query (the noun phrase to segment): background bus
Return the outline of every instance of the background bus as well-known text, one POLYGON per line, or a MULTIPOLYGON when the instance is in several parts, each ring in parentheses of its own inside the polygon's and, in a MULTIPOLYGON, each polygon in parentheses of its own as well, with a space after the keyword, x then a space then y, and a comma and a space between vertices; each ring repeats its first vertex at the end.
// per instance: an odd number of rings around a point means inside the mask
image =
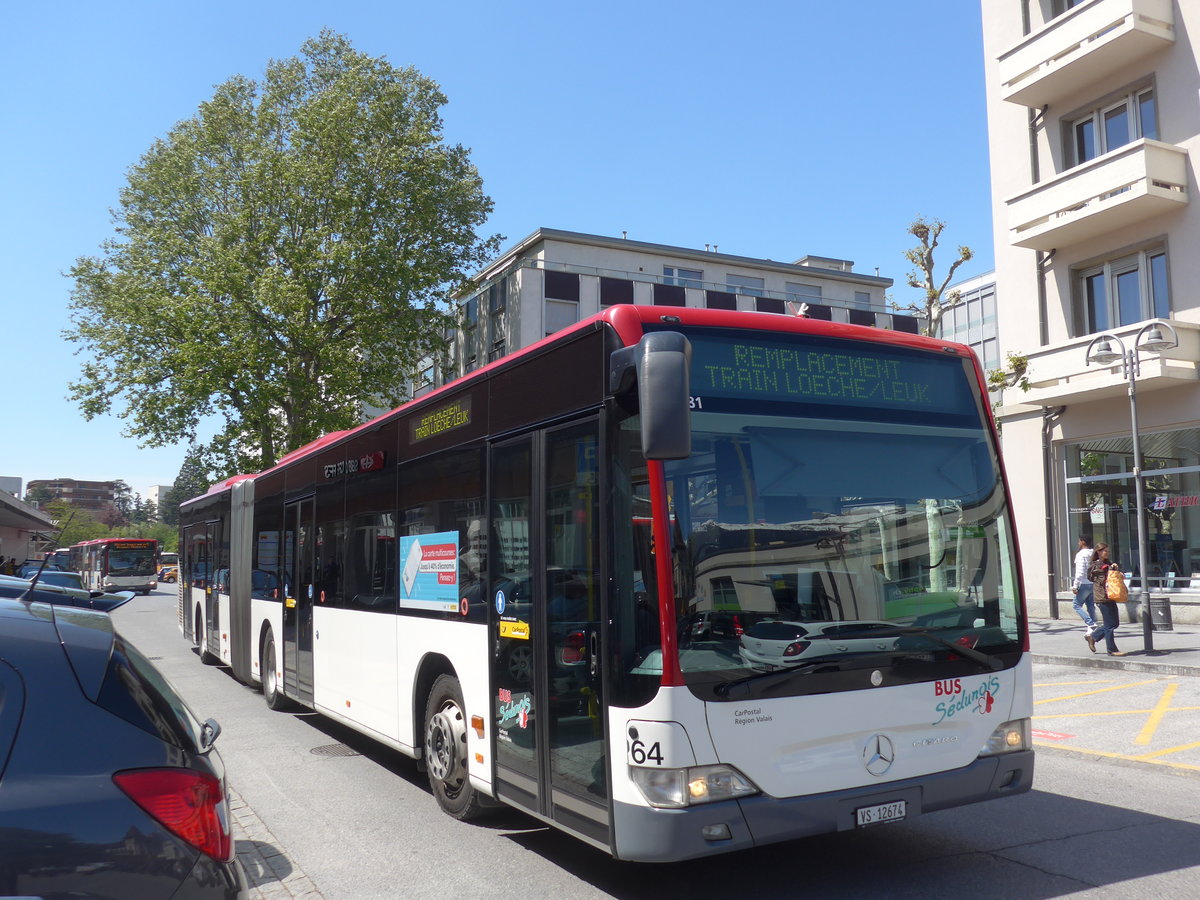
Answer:
POLYGON ((469 819, 497 800, 517 807, 622 859, 676 860, 917 816, 937 809, 1020 793, 1032 786, 1031 667, 1015 540, 981 371, 967 347, 931 339, 820 321, 709 310, 620 305, 357 428, 322 438, 261 473, 234 477, 181 505, 180 627, 206 662, 224 661, 245 683, 260 684, 269 707, 308 706, 424 762, 436 801, 452 816, 469 819))
POLYGON ((129 538, 104 538, 79 543, 70 548, 70 568, 83 576, 84 586, 90 590, 109 592, 130 591, 147 595, 157 587, 157 569, 158 541, 153 539, 129 538))

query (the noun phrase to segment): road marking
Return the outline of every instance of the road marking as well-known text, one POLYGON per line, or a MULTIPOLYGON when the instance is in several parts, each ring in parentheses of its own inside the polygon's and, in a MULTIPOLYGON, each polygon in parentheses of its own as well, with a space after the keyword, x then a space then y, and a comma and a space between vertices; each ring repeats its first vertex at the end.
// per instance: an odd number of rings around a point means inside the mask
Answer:
POLYGON ((1188 744, 1156 751, 1146 754, 1134 757, 1134 759, 1150 761, 1157 757, 1200 747, 1200 741, 1188 744))
MULTIPOLYGON (((1077 718, 1134 715, 1147 715, 1153 711, 1149 709, 1103 711, 1037 715, 1032 718, 1036 720, 1045 720, 1059 718, 1077 718)), ((1200 711, 1200 706, 1193 706, 1189 707, 1169 707, 1165 712, 1200 711)))
MULTIPOLYGON (((1156 754, 1148 754, 1144 756, 1134 756, 1113 752, 1091 750, 1075 747, 1066 747, 1046 742, 1034 741, 1034 746, 1048 749, 1065 750, 1069 752, 1075 752, 1103 758, 1120 759, 1143 762, 1149 765, 1156 765, 1171 768, 1200 772, 1200 765, 1168 762, 1153 758, 1156 754)), ((1189 745, 1186 747, 1174 748, 1178 750, 1182 750, 1195 745, 1189 745)))
POLYGON ((1097 690, 1078 693, 1061 697, 1049 698, 1035 701, 1035 705, 1056 702, 1090 696, 1159 682, 1161 679, 1156 678, 1143 681, 1103 688, 1097 690))
POLYGON ((1169 707, 1170 702, 1178 687, 1178 683, 1169 683, 1165 688, 1158 702, 1150 714, 1142 730, 1134 741, 1136 745, 1148 745, 1161 722, 1162 718, 1169 707))
POLYGON ((1034 688, 1040 688, 1045 687, 1049 688, 1067 686, 1102 684, 1112 684, 1116 679, 1104 679, 1102 680, 1074 681, 1075 682, 1056 682, 1036 683, 1032 684, 1034 688))

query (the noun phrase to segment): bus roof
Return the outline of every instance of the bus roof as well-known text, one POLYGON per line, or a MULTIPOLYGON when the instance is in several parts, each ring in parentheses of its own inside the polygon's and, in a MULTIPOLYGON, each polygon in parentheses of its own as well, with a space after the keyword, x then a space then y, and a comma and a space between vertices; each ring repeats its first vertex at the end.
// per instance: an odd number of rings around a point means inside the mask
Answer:
POLYGON ((643 335, 645 325, 676 324, 691 326, 817 335, 932 351, 940 350, 970 359, 974 354, 966 345, 925 336, 868 326, 834 322, 812 318, 764 313, 688 307, 669 307, 640 304, 616 304, 577 323, 485 365, 355 427, 328 433, 284 455, 272 467, 261 472, 235 475, 213 484, 203 495, 182 502, 181 506, 230 490, 238 482, 257 478, 284 467, 317 451, 374 428, 415 406, 434 402, 440 396, 501 369, 511 366, 553 344, 578 333, 599 328, 606 324, 612 328, 624 346, 635 345, 643 335))

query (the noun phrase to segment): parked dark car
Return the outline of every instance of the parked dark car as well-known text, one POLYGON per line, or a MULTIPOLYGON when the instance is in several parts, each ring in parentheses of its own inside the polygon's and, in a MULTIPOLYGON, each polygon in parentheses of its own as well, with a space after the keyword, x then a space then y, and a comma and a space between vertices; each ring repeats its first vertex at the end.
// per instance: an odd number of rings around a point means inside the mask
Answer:
POLYGON ((247 895, 245 875, 235 858, 223 763, 213 746, 220 729, 213 720, 201 723, 147 658, 115 631, 107 613, 0 597, 0 896, 172 898, 241 898, 247 895))
POLYGON ((64 606, 72 606, 109 612, 128 602, 135 595, 130 591, 111 593, 88 590, 84 588, 51 583, 44 580, 45 571, 34 586, 33 580, 0 575, 0 597, 19 598, 64 606), (32 586, 34 595, 26 596, 32 586))

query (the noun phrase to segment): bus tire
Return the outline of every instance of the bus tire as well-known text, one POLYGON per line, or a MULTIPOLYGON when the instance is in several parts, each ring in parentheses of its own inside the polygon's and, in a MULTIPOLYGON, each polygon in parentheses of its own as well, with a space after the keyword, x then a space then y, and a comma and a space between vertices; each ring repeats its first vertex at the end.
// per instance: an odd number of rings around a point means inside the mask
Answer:
POLYGON ((280 711, 287 709, 289 704, 287 699, 280 690, 276 667, 276 651, 273 636, 269 631, 266 637, 262 655, 262 689, 265 702, 270 709, 280 711))
POLYGON ((436 679, 428 696, 425 713, 424 742, 424 758, 432 792, 442 810, 457 820, 468 821, 479 817, 485 809, 479 793, 470 783, 468 773, 468 723, 460 685, 456 677, 444 674, 436 679))
POLYGON ((201 662, 205 665, 214 665, 220 662, 219 658, 208 650, 207 643, 207 637, 202 616, 197 609, 195 624, 195 629, 194 634, 201 662))

